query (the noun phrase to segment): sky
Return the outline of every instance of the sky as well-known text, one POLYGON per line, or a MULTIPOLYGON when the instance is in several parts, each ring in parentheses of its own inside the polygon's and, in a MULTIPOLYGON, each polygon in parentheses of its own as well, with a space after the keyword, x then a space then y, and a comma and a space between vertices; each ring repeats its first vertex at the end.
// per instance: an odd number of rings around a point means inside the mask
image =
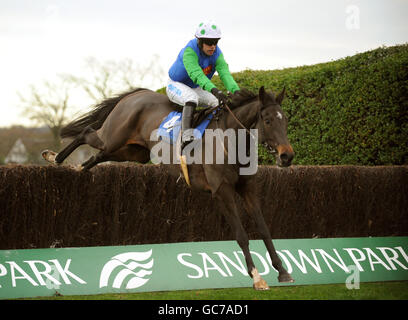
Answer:
MULTIPOLYGON (((151 0, 147 1, 123 0, 0 0, 0 127, 17 124, 30 125, 29 121, 23 112, 21 100, 17 92, 27 96, 29 85, 40 86, 45 80, 57 83, 57 74, 71 74, 77 76, 86 76, 85 59, 92 56, 100 61, 130 59, 141 66, 148 64, 154 55, 158 55, 158 62, 166 73, 180 51, 193 36, 199 23, 205 20, 214 20, 219 26, 223 35, 219 43, 232 73, 247 69, 260 70, 269 70, 308 65, 335 60, 380 47, 408 43, 408 0, 215 0, 198 1, 184 0, 151 0)), ((89 110, 89 101, 77 98, 75 105, 76 111, 89 110)), ((165 78, 151 86, 151 90, 165 86, 165 78)))

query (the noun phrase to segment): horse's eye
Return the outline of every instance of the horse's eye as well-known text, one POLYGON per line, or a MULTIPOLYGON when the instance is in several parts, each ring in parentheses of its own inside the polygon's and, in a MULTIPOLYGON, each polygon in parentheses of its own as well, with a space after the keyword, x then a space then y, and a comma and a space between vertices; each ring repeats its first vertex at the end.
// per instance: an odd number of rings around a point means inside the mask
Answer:
POLYGON ((272 122, 268 119, 266 119, 265 122, 265 124, 270 125, 271 123, 272 122))

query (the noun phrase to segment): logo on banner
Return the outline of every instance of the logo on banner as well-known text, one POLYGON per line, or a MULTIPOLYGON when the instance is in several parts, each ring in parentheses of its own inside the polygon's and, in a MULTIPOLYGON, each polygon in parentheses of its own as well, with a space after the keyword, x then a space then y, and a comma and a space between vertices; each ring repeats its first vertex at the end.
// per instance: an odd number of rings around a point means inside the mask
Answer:
POLYGON ((109 260, 104 266, 100 275, 99 288, 107 287, 111 282, 111 287, 119 289, 119 288, 123 287, 127 289, 134 289, 142 286, 148 282, 152 273, 152 271, 154 260, 152 257, 152 249, 145 252, 129 252, 116 255, 109 260))

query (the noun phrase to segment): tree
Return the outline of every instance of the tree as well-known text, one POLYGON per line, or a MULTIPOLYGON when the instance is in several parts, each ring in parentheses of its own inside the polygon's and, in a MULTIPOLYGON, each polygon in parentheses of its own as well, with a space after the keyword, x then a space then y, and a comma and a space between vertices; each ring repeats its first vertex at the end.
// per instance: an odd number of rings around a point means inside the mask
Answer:
POLYGON ((107 60, 102 62, 93 57, 88 57, 85 61, 85 67, 88 77, 67 76, 72 82, 84 90, 93 101, 98 102, 104 99, 109 98, 120 92, 129 91, 137 87, 145 87, 150 88, 158 84, 162 85, 164 81, 164 72, 160 64, 158 55, 153 55, 149 62, 144 65, 136 64, 129 58, 117 61, 111 60, 107 60))
POLYGON ((135 65, 131 59, 125 59, 117 61, 111 60, 101 62, 95 58, 90 57, 85 60, 85 64, 86 76, 80 76, 68 74, 58 74, 56 82, 44 81, 39 85, 31 85, 29 95, 25 96, 19 93, 23 108, 23 115, 26 116, 36 124, 42 126, 46 125, 51 131, 54 141, 54 148, 58 150, 61 145, 59 133, 61 129, 71 118, 74 107, 72 104, 72 96, 78 96, 78 89, 85 92, 94 103, 98 103, 102 100, 110 97, 119 92, 129 91, 136 87, 147 87, 164 83, 164 72, 160 65, 158 55, 153 55, 151 60, 143 66, 139 64, 135 65))
POLYGON ((44 80, 40 86, 30 85, 28 97, 23 96, 20 92, 18 94, 22 102, 23 110, 23 114, 26 116, 36 124, 41 126, 45 125, 49 128, 52 134, 54 143, 54 148, 59 149, 61 144, 59 134, 62 127, 67 122, 67 111, 70 107, 69 103, 70 99, 70 93, 73 87, 71 82, 63 76, 59 74, 57 82, 51 82, 44 80))

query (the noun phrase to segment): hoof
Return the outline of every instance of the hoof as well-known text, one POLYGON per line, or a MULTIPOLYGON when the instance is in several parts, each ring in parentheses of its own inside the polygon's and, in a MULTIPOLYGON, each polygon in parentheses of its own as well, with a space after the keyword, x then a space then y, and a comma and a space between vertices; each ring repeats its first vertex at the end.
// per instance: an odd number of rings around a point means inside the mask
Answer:
POLYGON ((80 164, 76 165, 69 165, 70 168, 75 171, 79 172, 83 170, 83 166, 80 164))
POLYGON ((253 284, 253 288, 256 290, 269 290, 269 286, 267 285, 266 281, 261 278, 260 281, 257 282, 253 284))
POLYGON ((250 273, 250 274, 252 277, 254 282, 253 287, 256 290, 269 290, 269 286, 267 284, 262 278, 259 274, 258 270, 255 268, 253 268, 250 273))
POLYGON ((292 283, 296 281, 289 275, 291 274, 286 273, 284 274, 282 274, 278 276, 278 280, 279 282, 292 283))
POLYGON ((44 159, 48 162, 55 164, 56 164, 55 160, 57 155, 57 153, 53 151, 49 150, 43 150, 41 154, 44 159))

